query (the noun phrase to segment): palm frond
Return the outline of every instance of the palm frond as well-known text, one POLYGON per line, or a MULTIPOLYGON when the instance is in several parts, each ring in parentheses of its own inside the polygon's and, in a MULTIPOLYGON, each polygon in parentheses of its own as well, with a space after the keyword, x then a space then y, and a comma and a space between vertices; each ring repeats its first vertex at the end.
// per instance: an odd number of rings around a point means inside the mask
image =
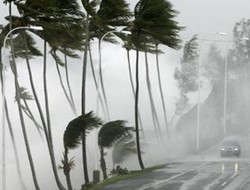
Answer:
POLYGON ((133 127, 127 127, 126 125, 126 121, 122 120, 115 120, 117 121, 112 121, 107 123, 103 125, 98 134, 98 145, 102 147, 109 148, 111 147, 117 142, 121 139, 123 138, 132 136, 132 133, 133 127))
POLYGON ((89 112, 89 113, 80 116, 70 121, 64 133, 63 142, 64 140, 64 146, 68 148, 73 149, 77 147, 80 143, 80 139, 82 132, 85 132, 86 134, 95 128, 99 128, 102 123, 101 119, 96 116, 94 116, 93 112, 89 112))
POLYGON ((179 37, 179 31, 184 28, 177 25, 179 24, 174 20, 178 12, 173 9, 172 5, 169 1, 165 0, 150 0, 152 1, 144 0, 140 0, 136 5, 134 11, 135 19, 133 23, 132 30, 132 39, 135 45, 138 46, 144 41, 139 37, 142 35, 148 35, 152 37, 152 38, 169 47, 175 49, 179 48, 179 44, 181 41, 179 37))
POLYGON ((57 54, 56 51, 56 49, 51 49, 50 52, 51 56, 52 56, 56 63, 57 64, 61 65, 60 66, 64 67, 65 64, 57 54))
POLYGON ((24 100, 33 100, 34 99, 32 95, 30 95, 29 91, 26 89, 28 88, 22 87, 19 88, 20 94, 20 98, 24 100))

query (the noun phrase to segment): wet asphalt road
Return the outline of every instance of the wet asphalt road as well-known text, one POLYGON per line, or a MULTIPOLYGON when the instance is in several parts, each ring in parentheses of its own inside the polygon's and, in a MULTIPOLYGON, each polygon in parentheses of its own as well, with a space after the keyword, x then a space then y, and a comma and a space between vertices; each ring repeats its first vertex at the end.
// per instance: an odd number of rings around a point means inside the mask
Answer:
POLYGON ((146 175, 131 179, 122 181, 112 185, 105 187, 104 190, 219 190, 223 189, 228 190, 250 190, 250 160, 242 158, 219 158, 214 160, 194 161, 180 161, 167 164, 161 169, 155 171, 146 175))

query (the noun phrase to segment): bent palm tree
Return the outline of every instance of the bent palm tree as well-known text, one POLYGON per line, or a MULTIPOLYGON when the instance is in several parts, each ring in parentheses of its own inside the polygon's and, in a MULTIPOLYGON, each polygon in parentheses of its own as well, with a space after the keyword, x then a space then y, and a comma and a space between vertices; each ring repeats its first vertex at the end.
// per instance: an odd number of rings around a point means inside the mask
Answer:
MULTIPOLYGON (((93 112, 89 112, 89 113, 80 116, 76 118, 69 122, 67 127, 64 133, 63 142, 64 140, 64 150, 65 148, 64 155, 64 162, 63 160, 64 166, 63 164, 65 175, 67 180, 67 184, 69 189, 72 188, 70 180, 70 172, 71 168, 69 167, 70 163, 68 156, 69 149, 73 149, 77 148, 80 143, 81 140, 84 139, 82 142, 83 153, 86 153, 86 134, 87 134, 92 130, 101 126, 102 122, 100 118, 94 116, 93 112), (85 135, 83 137, 82 133, 83 134, 85 135)), ((85 162, 87 162, 87 157, 88 156, 84 155, 85 162)))
POLYGON ((106 163, 104 158, 106 154, 104 151, 105 148, 110 148, 114 146, 117 143, 122 140, 125 140, 125 138, 130 138, 132 137, 132 133, 130 132, 134 129, 131 127, 126 127, 126 121, 120 120, 115 120, 117 121, 112 121, 107 123, 102 126, 98 134, 98 145, 100 150, 100 154, 101 158, 100 159, 100 163, 103 174, 103 178, 105 179, 109 176, 107 176, 107 172, 106 163))
POLYGON ((136 136, 138 159, 141 168, 143 169, 144 165, 142 160, 140 148, 138 121, 138 109, 139 87, 139 50, 141 46, 145 43, 142 39, 146 39, 142 36, 148 36, 153 39, 157 40, 163 44, 168 46, 168 47, 176 49, 180 41, 178 38, 178 33, 182 27, 179 27, 177 22, 173 20, 177 13, 176 11, 172 9, 172 6, 170 2, 166 0, 140 0, 136 5, 134 10, 134 14, 135 18, 131 30, 132 34, 131 39, 136 48, 136 87, 135 110, 135 120, 136 136))

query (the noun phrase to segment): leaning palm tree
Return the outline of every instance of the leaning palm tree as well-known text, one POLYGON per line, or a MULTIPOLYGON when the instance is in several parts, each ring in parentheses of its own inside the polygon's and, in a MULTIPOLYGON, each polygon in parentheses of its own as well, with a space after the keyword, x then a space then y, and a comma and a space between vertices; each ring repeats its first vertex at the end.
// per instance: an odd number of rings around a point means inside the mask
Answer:
MULTIPOLYGON (((81 29, 79 32, 79 28, 83 25, 79 23, 85 15, 81 13, 77 2, 73 0, 66 0, 64 1, 26 1, 24 5, 21 1, 15 2, 15 3, 19 11, 22 15, 20 22, 22 25, 29 24, 34 24, 38 25, 43 26, 44 31, 36 34, 44 40, 44 57, 43 66, 44 64, 43 73, 43 80, 45 103, 45 114, 42 110, 38 100, 35 95, 34 90, 33 91, 35 100, 36 100, 39 113, 44 129, 53 171, 57 185, 60 190, 64 190, 65 189, 60 181, 59 177, 57 173, 57 166, 55 160, 54 150, 52 138, 52 133, 50 115, 48 94, 47 85, 47 44, 56 49, 80 49, 83 43, 83 34, 81 29), (50 35, 55 32, 58 35, 50 35)), ((29 76, 32 78, 31 71, 28 63, 29 76)), ((33 90, 34 84, 30 80, 33 90)))
MULTIPOLYGON (((68 187, 69 190, 72 190, 72 187, 70 179, 70 172, 71 168, 70 165, 72 165, 72 158, 71 161, 68 158, 68 154, 70 149, 74 149, 77 148, 80 143, 81 140, 84 139, 84 141, 82 141, 82 148, 84 149, 83 152, 86 153, 86 134, 87 134, 94 129, 99 127, 103 124, 102 123, 101 119, 96 116, 94 116, 93 112, 89 112, 89 113, 80 116, 76 118, 69 122, 67 127, 64 133, 63 142, 64 140, 64 153, 63 164, 64 174, 65 174, 68 187)), ((83 160, 84 159, 86 163, 87 161, 87 157, 85 153, 83 160)))
MULTIPOLYGON (((14 81, 16 94, 17 100, 17 105, 20 118, 21 126, 27 154, 29 162, 33 180, 34 185, 36 189, 36 190, 40 190, 40 187, 37 178, 37 176, 33 160, 32 153, 31 153, 29 141, 26 129, 26 125, 24 119, 23 113, 21 105, 20 96, 20 87, 18 79, 17 71, 17 67, 15 59, 15 51, 13 41, 13 39, 12 32, 9 37, 10 37, 11 56, 11 64, 13 69, 14 81)), ((12 20, 12 2, 9 2, 9 25, 8 23, 9 30, 7 31, 11 31, 13 27, 16 27, 17 23, 13 23, 12 20)))
MULTIPOLYGON (((120 18, 124 18, 120 11, 120 10, 124 11, 125 10, 126 12, 126 8, 118 9, 116 8, 122 5, 127 5, 124 0, 114 1, 106 0, 101 2, 97 0, 82 0, 81 2, 86 12, 85 27, 85 35, 84 56, 82 74, 82 96, 81 111, 83 116, 85 113, 86 91, 86 76, 87 70, 88 52, 90 49, 90 39, 93 38, 93 34, 97 34, 97 32, 102 35, 98 35, 98 39, 100 40, 102 36, 106 32, 111 30, 109 26, 108 25, 116 26, 116 20, 117 22, 120 18), (101 9, 97 12, 98 5, 101 9), (109 11, 109 15, 106 15, 107 11, 109 11), (102 18, 105 18, 105 22, 103 21, 104 19, 102 18), (98 30, 94 30, 93 28, 97 29, 98 30)), ((87 169, 87 164, 83 159, 83 164, 85 180, 85 183, 89 183, 89 179, 87 169)), ((83 154, 83 158, 86 153, 81 153, 83 154)), ((105 97, 104 99, 104 105, 105 103, 105 97)))
POLYGON ((100 163, 103 174, 103 178, 105 179, 108 178, 107 172, 106 163, 104 158, 106 154, 104 150, 112 147, 117 143, 122 140, 125 140, 125 138, 130 138, 132 137, 132 133, 133 127, 126 127, 126 121, 122 120, 115 120, 117 121, 112 121, 107 123, 102 126, 98 134, 98 144, 100 151, 100 163))
POLYGON ((177 13, 176 11, 172 9, 172 5, 169 1, 165 0, 140 0, 136 5, 134 10, 134 14, 135 18, 131 30, 132 34, 131 37, 132 41, 136 48, 136 87, 135 110, 135 121, 136 137, 138 158, 139 164, 143 170, 144 166, 141 155, 140 146, 140 138, 138 124, 138 111, 139 89, 139 49, 144 43, 143 39, 145 39, 145 35, 149 37, 159 41, 163 44, 168 46, 168 47, 176 49, 180 41, 178 37, 178 33, 181 29, 178 24, 174 19, 177 13))

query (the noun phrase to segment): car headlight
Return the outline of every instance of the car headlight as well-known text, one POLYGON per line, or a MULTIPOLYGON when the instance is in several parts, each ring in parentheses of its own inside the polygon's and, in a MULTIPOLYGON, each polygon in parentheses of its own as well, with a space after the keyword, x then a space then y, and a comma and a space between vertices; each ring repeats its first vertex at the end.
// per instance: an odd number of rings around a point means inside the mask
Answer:
POLYGON ((225 151, 225 148, 221 148, 221 151, 225 151))
POLYGON ((234 148, 235 152, 236 151, 240 150, 238 148, 234 148))

